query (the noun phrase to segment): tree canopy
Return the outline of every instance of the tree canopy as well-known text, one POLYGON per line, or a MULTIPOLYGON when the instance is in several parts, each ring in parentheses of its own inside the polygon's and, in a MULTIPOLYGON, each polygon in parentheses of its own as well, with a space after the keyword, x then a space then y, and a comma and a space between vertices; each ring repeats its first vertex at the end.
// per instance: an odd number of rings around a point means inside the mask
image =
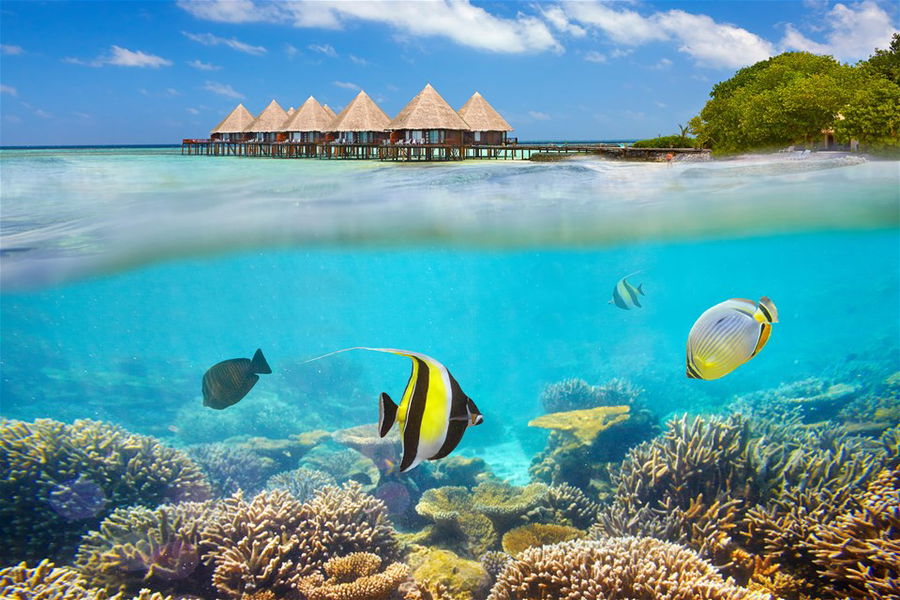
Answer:
POLYGON ((821 137, 823 131, 833 130, 837 139, 844 142, 855 139, 873 148, 900 147, 900 84, 900 35, 895 34, 889 50, 877 50, 871 58, 855 66, 843 65, 829 56, 820 56, 804 52, 787 52, 739 70, 733 77, 714 86, 708 101, 698 116, 691 120, 691 129, 696 134, 698 143, 721 154, 780 147, 800 143, 808 143, 821 137))

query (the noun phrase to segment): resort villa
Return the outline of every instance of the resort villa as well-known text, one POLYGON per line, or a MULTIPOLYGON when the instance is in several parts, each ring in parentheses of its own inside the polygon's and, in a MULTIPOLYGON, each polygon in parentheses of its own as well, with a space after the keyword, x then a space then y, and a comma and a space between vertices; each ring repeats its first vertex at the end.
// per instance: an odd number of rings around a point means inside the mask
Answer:
POLYGON ((282 132, 286 134, 286 140, 296 142, 308 142, 312 143, 321 141, 330 128, 333 118, 319 103, 314 97, 310 96, 299 109, 292 112, 288 110, 288 117, 282 125, 282 132))
POLYGON ((333 134, 333 139, 339 143, 374 144, 379 144, 388 139, 387 126, 391 120, 364 91, 360 91, 357 95, 337 116, 332 119, 329 130, 333 134))

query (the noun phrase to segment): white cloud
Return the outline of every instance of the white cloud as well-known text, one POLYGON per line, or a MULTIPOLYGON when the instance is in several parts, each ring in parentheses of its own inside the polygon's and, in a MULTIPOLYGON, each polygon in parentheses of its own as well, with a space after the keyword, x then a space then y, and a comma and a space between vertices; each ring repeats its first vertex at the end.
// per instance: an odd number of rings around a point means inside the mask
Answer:
POLYGON ((39 117, 45 119, 52 118, 52 113, 50 113, 41 109, 34 109, 34 114, 39 117))
POLYGON ((330 57, 337 57, 338 54, 334 47, 329 44, 311 44, 306 47, 312 51, 323 54, 330 57))
POLYGON ((300 51, 296 47, 289 43, 284 44, 284 51, 290 61, 298 55, 300 51))
POLYGON ((360 86, 354 83, 350 82, 337 81, 333 81, 333 85, 341 88, 353 90, 357 91, 362 90, 360 86))
POLYGON ((585 29, 571 22, 568 18, 564 10, 558 5, 554 5, 546 8, 541 7, 541 13, 545 20, 551 24, 557 30, 571 35, 577 38, 584 37, 587 33, 585 29))
POLYGON ((657 12, 644 16, 634 10, 617 8, 609 3, 594 1, 567 1, 562 5, 570 18, 603 33, 613 42, 626 46, 638 46, 653 42, 676 42, 678 50, 691 56, 701 65, 712 67, 734 68, 748 65, 771 56, 775 49, 773 44, 746 30, 733 25, 717 22, 707 15, 693 14, 680 10, 657 12))
POLYGON ((669 59, 664 57, 657 62, 652 68, 658 70, 663 70, 668 68, 672 66, 673 62, 669 59))
POLYGON ((240 52, 258 56, 267 53, 267 48, 260 46, 256 46, 240 41, 235 38, 224 38, 208 33, 199 34, 182 31, 182 34, 189 39, 207 46, 214 46, 223 45, 240 52))
POLYGON ((552 117, 549 114, 538 111, 529 111, 528 114, 532 119, 537 120, 548 120, 552 117))
POLYGON ((72 114, 77 117, 84 120, 92 120, 93 116, 87 113, 79 112, 73 112, 72 114))
POLYGON ((98 68, 107 65, 144 68, 158 68, 164 66, 170 66, 173 64, 170 60, 138 50, 133 51, 116 45, 110 47, 110 52, 88 61, 73 57, 66 57, 61 60, 66 63, 98 68))
POLYGON ((105 64, 116 65, 116 66, 158 68, 162 66, 172 66, 172 61, 140 51, 132 51, 113 44, 110 56, 105 60, 105 64))
POLYGON ((629 48, 630 49, 626 49, 614 48, 610 53, 611 58, 622 58, 632 54, 634 50, 629 48))
POLYGON ((17 45, 12 45, 2 44, 0 47, 0 52, 5 55, 20 55, 25 53, 22 47, 17 45))
POLYGON ((400 41, 405 37, 443 37, 463 46, 500 53, 515 53, 550 50, 561 51, 562 47, 553 36, 547 24, 536 15, 517 14, 514 18, 503 18, 471 4, 469 0, 436 0, 428 2, 397 2, 390 0, 372 0, 365 2, 349 2, 341 0, 302 0, 280 3, 245 0, 179 0, 178 6, 197 17, 208 20, 228 23, 265 22, 290 24, 296 27, 309 27, 339 29, 347 22, 360 21, 386 25, 397 30, 400 41))
POLYGON ((363 58, 350 54, 349 57, 350 61, 358 65, 365 66, 369 64, 369 63, 370 62, 363 58))
POLYGON ((816 42, 803 35, 793 24, 787 24, 785 35, 781 42, 783 49, 807 51, 822 54, 829 54, 841 60, 852 61, 866 58, 874 53, 874 48, 887 48, 890 44, 892 34, 896 31, 891 16, 873 0, 866 0, 862 2, 850 4, 837 3, 824 16, 824 42, 816 42))
POLYGON ((190 107, 186 109, 187 112, 193 115, 199 115, 200 113, 200 111, 195 108, 190 108, 190 107))
POLYGON ((0 84, 0 94, 8 94, 12 96, 17 96, 19 91, 14 87, 3 84, 0 84))
POLYGON ((216 71, 221 69, 223 67, 210 63, 205 63, 199 60, 194 60, 186 62, 188 65, 196 69, 206 71, 216 71))
POLYGON ((600 63, 604 63, 608 61, 606 55, 596 51, 590 51, 584 54, 584 59, 589 62, 600 63))
POLYGON ((206 81, 202 89, 220 95, 232 98, 241 99, 245 98, 245 96, 234 89, 231 85, 210 81, 206 81))

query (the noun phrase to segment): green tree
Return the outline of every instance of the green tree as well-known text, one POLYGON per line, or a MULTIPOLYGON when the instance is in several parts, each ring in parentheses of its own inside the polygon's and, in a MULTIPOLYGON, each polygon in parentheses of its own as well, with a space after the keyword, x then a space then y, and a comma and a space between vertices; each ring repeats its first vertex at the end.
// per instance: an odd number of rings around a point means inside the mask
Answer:
POLYGON ((874 55, 867 60, 860 63, 860 67, 871 72, 872 74, 882 76, 895 84, 900 85, 900 33, 893 33, 891 44, 888 49, 876 49, 874 55))
POLYGON ((868 149, 885 151, 900 150, 900 86, 883 77, 870 77, 860 82, 849 103, 842 110, 834 126, 835 136, 838 141, 845 142, 855 139, 868 149))

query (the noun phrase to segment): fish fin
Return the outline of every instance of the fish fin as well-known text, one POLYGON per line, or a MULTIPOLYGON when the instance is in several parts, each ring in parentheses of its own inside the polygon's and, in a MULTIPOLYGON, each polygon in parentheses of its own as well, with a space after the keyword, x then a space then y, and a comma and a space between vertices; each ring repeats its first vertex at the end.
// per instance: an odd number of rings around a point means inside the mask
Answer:
POLYGON ((251 361, 251 373, 267 374, 271 374, 272 372, 261 350, 262 349, 257 349, 251 361))
POLYGON ((467 415, 462 415, 458 416, 454 416, 449 418, 449 421, 461 421, 468 422, 471 418, 467 415))
POLYGON ((398 407, 393 401, 387 393, 382 392, 379 398, 379 420, 378 424, 380 437, 385 437, 395 422, 398 407))
POLYGON ((758 321, 766 323, 778 323, 778 313, 776 307, 770 298, 763 296, 760 300, 755 313, 754 314, 754 318, 758 321))
POLYGON ((644 283, 642 283, 638 285, 636 289, 642 295, 646 295, 642 288, 643 284, 644 283))
POLYGON ((770 336, 772 327, 770 323, 763 323, 761 326, 760 336, 756 346, 754 350, 748 358, 748 360, 753 357, 764 347, 768 340, 770 336))
POLYGON ((421 460, 416 460, 415 451, 411 453, 409 449, 404 445, 403 451, 403 455, 401 460, 399 472, 404 474, 413 468, 418 465, 421 460))

